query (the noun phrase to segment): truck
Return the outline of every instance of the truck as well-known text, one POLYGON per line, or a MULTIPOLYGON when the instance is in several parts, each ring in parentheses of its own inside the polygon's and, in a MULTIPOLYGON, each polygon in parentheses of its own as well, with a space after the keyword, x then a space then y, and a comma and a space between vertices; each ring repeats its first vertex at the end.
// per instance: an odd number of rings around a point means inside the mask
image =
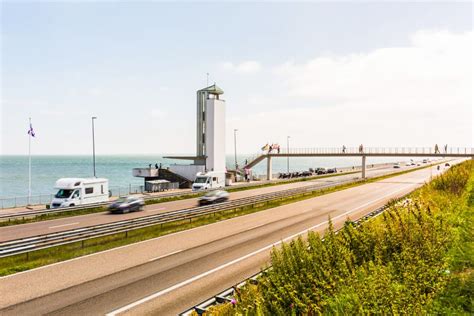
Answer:
POLYGON ((108 179, 102 178, 62 178, 57 180, 54 187, 58 190, 51 202, 50 208, 56 208, 83 205, 110 201, 109 200, 108 179))
POLYGON ((225 187, 225 172, 210 171, 208 172, 198 172, 194 181, 192 185, 192 191, 198 191, 215 189, 225 187))

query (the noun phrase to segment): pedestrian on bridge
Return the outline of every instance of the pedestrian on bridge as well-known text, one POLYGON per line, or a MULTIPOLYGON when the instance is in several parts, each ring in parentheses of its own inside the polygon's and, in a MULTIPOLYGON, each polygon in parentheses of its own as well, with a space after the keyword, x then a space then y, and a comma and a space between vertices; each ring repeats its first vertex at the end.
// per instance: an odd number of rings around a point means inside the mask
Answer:
POLYGON ((359 149, 359 153, 363 153, 363 146, 364 145, 360 144, 359 149))
POLYGON ((342 153, 346 153, 346 147, 344 144, 342 147, 342 153))
POLYGON ((278 144, 272 144, 271 148, 277 151, 278 155, 280 152, 280 145, 278 144))
POLYGON ((447 154, 448 145, 447 144, 444 146, 445 152, 447 154))
POLYGON ((263 152, 264 151, 268 151, 270 147, 268 143, 261 148, 263 152))
POLYGON ((434 147, 435 151, 434 153, 437 154, 438 153, 439 154, 440 153, 439 149, 438 144, 435 144, 435 149, 434 147))

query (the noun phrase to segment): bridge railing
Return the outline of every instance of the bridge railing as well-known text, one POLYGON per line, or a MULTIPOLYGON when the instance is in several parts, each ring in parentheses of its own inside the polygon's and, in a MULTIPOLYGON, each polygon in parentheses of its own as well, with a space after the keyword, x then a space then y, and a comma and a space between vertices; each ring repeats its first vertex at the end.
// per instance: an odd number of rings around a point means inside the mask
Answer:
MULTIPOLYGON (((440 147, 436 151, 434 147, 363 147, 362 151, 357 147, 348 147, 344 148, 340 147, 310 148, 290 148, 289 149, 281 148, 279 152, 276 149, 271 151, 272 154, 288 154, 286 153, 295 154, 356 154, 360 153, 375 154, 431 154, 435 155, 450 154, 463 154, 470 155, 474 154, 474 148, 468 147, 447 147, 449 148, 440 147)), ((267 152, 263 152, 265 155, 267 152)))

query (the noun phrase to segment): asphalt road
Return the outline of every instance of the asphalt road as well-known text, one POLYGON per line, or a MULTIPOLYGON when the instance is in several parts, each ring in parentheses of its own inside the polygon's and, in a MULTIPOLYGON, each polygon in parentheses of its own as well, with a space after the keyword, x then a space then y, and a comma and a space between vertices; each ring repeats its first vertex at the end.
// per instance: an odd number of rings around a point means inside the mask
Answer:
POLYGON ((334 225, 339 228, 347 218, 356 219, 385 204, 391 199, 401 196, 417 188, 439 172, 433 167, 298 202, 142 242, 1 278, 0 283, 0 315, 36 315, 40 314, 69 315, 137 314, 174 315, 247 278, 260 270, 268 261, 271 248, 300 234, 305 235, 307 230, 322 231, 327 227, 328 215, 332 218, 334 225))
MULTIPOLYGON (((57 219, 18 225, 0 227, 0 242, 16 239, 69 230, 128 219, 141 217, 149 215, 190 208, 197 206, 197 198, 188 199, 161 203, 149 205, 145 207, 145 211, 125 214, 111 214, 104 212, 78 216, 74 216, 57 219)), ((230 193, 230 200, 253 196, 283 190, 321 184, 321 186, 329 183, 359 178, 361 174, 349 174, 319 179, 318 178, 308 181, 298 182, 248 190, 230 193)), ((392 172, 397 172, 409 168, 414 168, 402 166, 400 169, 395 169, 391 166, 385 166, 380 168, 368 169, 367 173, 367 177, 374 177, 392 172)))

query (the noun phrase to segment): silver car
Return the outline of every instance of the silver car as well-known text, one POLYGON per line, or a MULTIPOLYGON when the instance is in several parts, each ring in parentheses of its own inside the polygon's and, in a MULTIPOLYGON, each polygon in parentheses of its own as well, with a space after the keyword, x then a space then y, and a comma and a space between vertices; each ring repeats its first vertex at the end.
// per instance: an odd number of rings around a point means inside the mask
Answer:
POLYGON ((229 198, 229 194, 227 191, 219 190, 213 190, 200 197, 198 200, 198 202, 200 206, 205 205, 227 201, 229 198))

